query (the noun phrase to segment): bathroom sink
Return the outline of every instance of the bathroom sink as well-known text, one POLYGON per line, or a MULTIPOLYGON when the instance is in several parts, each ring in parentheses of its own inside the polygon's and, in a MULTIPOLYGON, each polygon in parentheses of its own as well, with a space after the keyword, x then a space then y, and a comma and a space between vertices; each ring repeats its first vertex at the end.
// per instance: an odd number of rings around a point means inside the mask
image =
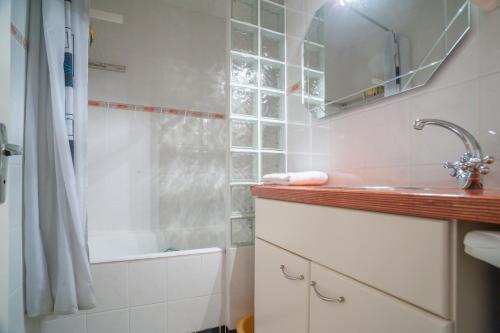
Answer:
POLYGON ((395 187, 389 186, 322 186, 323 188, 343 190, 354 190, 377 191, 412 191, 427 192, 432 190, 429 188, 418 187, 404 186, 393 186, 395 187))

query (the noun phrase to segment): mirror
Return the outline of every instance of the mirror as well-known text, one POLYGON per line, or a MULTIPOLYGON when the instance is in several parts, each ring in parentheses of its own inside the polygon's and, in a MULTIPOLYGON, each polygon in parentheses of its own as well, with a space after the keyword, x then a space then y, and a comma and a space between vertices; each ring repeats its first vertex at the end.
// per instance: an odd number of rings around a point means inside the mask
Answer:
POLYGON ((466 0, 330 0, 322 2, 320 8, 309 11, 314 14, 309 20, 309 24, 303 44, 303 100, 308 110, 320 118, 386 98, 425 85, 467 32, 470 28, 470 3, 466 0))

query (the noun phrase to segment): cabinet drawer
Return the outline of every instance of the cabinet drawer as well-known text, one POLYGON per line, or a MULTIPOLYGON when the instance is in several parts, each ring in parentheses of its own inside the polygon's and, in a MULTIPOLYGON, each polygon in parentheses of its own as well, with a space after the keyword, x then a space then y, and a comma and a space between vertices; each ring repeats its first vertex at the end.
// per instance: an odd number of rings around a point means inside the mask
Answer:
POLYGON ((445 318, 450 318, 450 229, 449 222, 436 220, 303 204, 263 199, 256 199, 256 235, 260 238, 282 247, 320 264, 416 305, 445 318))
POLYGON ((263 241, 257 239, 255 245, 255 333, 275 333, 279 332, 296 333, 308 333, 308 307, 310 267, 308 261, 263 241), (284 274, 289 274, 288 280, 284 274), (294 279, 301 276, 301 279, 294 279))
POLYGON ((453 328, 452 323, 410 305, 323 267, 311 263, 311 281, 316 283, 316 287, 320 295, 335 299, 339 297, 345 298, 342 303, 321 300, 311 286, 310 290, 310 333, 340 332, 347 333, 451 333, 453 328))

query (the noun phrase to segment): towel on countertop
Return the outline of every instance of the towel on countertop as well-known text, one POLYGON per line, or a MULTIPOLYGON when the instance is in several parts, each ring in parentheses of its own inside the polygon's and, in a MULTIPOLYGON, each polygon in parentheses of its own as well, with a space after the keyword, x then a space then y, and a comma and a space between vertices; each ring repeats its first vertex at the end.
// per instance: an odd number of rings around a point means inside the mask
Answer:
POLYGON ((263 181, 265 184, 284 185, 322 185, 326 184, 328 180, 328 176, 326 173, 317 171, 309 171, 305 172, 300 172, 278 173, 268 174, 263 176, 263 181))

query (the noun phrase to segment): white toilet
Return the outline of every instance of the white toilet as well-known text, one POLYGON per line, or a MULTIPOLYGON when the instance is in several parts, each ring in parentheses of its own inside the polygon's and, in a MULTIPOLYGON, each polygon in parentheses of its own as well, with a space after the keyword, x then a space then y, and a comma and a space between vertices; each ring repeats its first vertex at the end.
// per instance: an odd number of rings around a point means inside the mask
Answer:
POLYGON ((464 241, 465 248, 465 252, 474 257, 489 263, 497 267, 500 267, 500 232, 496 231, 473 231, 466 234, 464 241))

